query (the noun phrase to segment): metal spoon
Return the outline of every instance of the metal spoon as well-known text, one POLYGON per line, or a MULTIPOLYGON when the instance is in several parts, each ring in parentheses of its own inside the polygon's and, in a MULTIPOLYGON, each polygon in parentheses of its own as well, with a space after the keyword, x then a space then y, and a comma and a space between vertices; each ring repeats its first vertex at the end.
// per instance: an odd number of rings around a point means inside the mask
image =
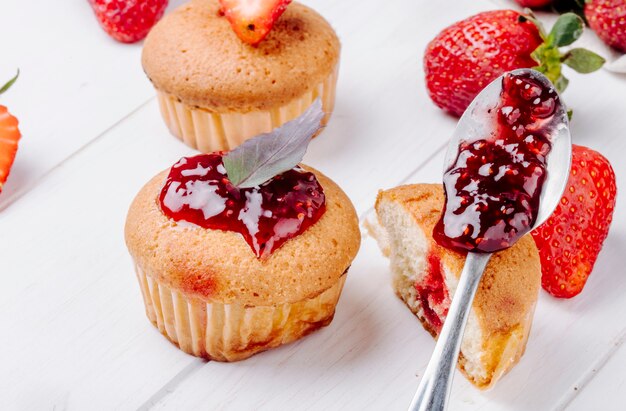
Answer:
MULTIPOLYGON (((419 386, 408 411, 439 411, 445 409, 451 389, 451 385, 465 327, 474 297, 484 270, 492 254, 469 252, 467 257, 443 327, 437 341, 436 346, 419 386)), ((552 148, 547 158, 547 176, 541 191, 538 215, 533 229, 545 221, 552 213, 558 204, 568 181, 571 159, 571 140, 567 112, 560 99, 558 99, 553 123, 554 129, 551 140, 552 148)), ((502 87, 502 75, 487 86, 472 102, 461 118, 449 144, 445 161, 446 172, 457 159, 459 144, 463 140, 472 140, 488 136, 493 122, 487 110, 497 105, 502 87)), ((537 80, 548 87, 553 87, 549 80, 539 72, 529 69, 521 69, 510 72, 514 74, 530 74, 537 80)))

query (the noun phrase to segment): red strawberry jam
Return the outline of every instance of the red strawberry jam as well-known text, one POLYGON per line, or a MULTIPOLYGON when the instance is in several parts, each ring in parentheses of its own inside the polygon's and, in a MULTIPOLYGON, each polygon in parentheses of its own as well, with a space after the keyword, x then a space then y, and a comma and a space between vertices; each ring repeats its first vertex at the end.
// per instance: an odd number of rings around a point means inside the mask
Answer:
POLYGON ((186 221, 208 229, 212 229, 238 232, 243 236, 258 258, 266 257, 288 240, 300 234, 317 221, 325 211, 325 196, 322 188, 314 174, 297 167, 276 176, 259 186, 251 188, 238 188, 229 181, 222 160, 222 154, 214 153, 183 158, 172 167, 159 197, 161 208, 165 215, 177 221, 186 221))
POLYGON ((433 332, 437 335, 440 333, 443 323, 448 312, 450 301, 444 281, 440 258, 434 252, 427 255, 427 266, 425 278, 415 283, 416 295, 420 302, 423 309, 423 315, 425 319, 430 325, 433 332))
POLYGON ((559 95, 552 88, 545 86, 529 74, 506 74, 502 81, 499 105, 487 111, 496 122, 493 133, 471 141, 462 141, 455 163, 444 173, 444 185, 446 201, 442 216, 435 227, 433 235, 437 242, 446 247, 463 251, 493 252, 510 247, 534 225, 537 217, 542 186, 546 178, 546 156, 551 149, 550 137, 554 126, 553 121, 559 95))

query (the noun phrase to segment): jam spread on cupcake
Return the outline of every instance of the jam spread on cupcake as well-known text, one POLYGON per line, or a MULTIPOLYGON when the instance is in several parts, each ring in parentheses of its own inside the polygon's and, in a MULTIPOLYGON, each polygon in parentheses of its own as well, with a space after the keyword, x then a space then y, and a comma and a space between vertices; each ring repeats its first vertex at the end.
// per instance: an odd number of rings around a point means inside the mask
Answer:
POLYGON ((228 177, 220 153, 214 153, 183 158, 172 167, 159 197, 161 209, 168 216, 177 221, 185 221, 209 229, 216 229, 241 233, 258 258, 266 257, 288 240, 299 235, 320 219, 325 210, 325 197, 323 189, 314 174, 297 167, 288 170, 255 187, 241 188, 232 184, 228 177))
POLYGON ((463 251, 492 252, 508 248, 531 229, 537 218, 541 189, 547 175, 545 158, 551 149, 550 138, 558 97, 553 88, 548 88, 528 74, 508 74, 503 77, 499 103, 494 109, 495 128, 492 134, 480 139, 462 142, 455 163, 444 173, 444 185, 446 200, 442 216, 434 230, 433 237, 442 246, 463 251))

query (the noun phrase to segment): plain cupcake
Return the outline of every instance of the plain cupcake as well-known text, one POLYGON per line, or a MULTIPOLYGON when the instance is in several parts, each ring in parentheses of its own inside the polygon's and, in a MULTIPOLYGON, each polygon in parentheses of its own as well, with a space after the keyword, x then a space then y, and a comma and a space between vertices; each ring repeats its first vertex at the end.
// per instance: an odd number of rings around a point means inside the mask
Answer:
POLYGON ((193 0, 165 16, 151 31, 146 39, 142 56, 143 68, 156 90, 162 115, 171 132, 190 146, 205 152, 231 149, 251 137, 271 130, 300 115, 318 98, 322 99, 326 124, 333 109, 339 63, 340 43, 334 31, 327 21, 312 9, 296 2, 288 5, 265 39, 256 46, 244 43, 236 34, 222 11, 218 0, 193 0))

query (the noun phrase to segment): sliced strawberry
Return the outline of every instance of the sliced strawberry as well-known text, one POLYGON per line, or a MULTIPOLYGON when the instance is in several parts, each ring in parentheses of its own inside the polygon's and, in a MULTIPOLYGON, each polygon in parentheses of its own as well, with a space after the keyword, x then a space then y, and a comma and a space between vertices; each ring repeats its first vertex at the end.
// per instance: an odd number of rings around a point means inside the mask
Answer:
POLYGON ((15 157, 18 146, 18 142, 21 136, 18 127, 18 120, 14 116, 10 114, 5 106, 0 105, 0 193, 2 190, 3 186, 6 181, 15 157))
POLYGON ((253 46, 257 46, 268 34, 276 21, 282 14, 292 0, 220 0, 222 11, 230 23, 237 36, 244 42, 253 46))
POLYGON ((540 254, 542 270, 542 287, 555 297, 568 298, 573 297, 581 292, 592 270, 609 230, 615 205, 616 189, 615 174, 608 160, 599 153, 588 148, 574 145, 571 171, 566 190, 557 208, 547 221, 532 232, 540 254))
MULTIPOLYGON (((18 126, 18 122, 17 118, 10 114, 5 106, 0 105, 0 193, 2 190, 3 186, 7 179, 16 154, 18 146, 18 142, 21 136, 18 126)), ((17 79, 19 75, 19 69, 18 72, 13 78, 0 88, 0 95, 8 90, 14 83, 17 79)))

